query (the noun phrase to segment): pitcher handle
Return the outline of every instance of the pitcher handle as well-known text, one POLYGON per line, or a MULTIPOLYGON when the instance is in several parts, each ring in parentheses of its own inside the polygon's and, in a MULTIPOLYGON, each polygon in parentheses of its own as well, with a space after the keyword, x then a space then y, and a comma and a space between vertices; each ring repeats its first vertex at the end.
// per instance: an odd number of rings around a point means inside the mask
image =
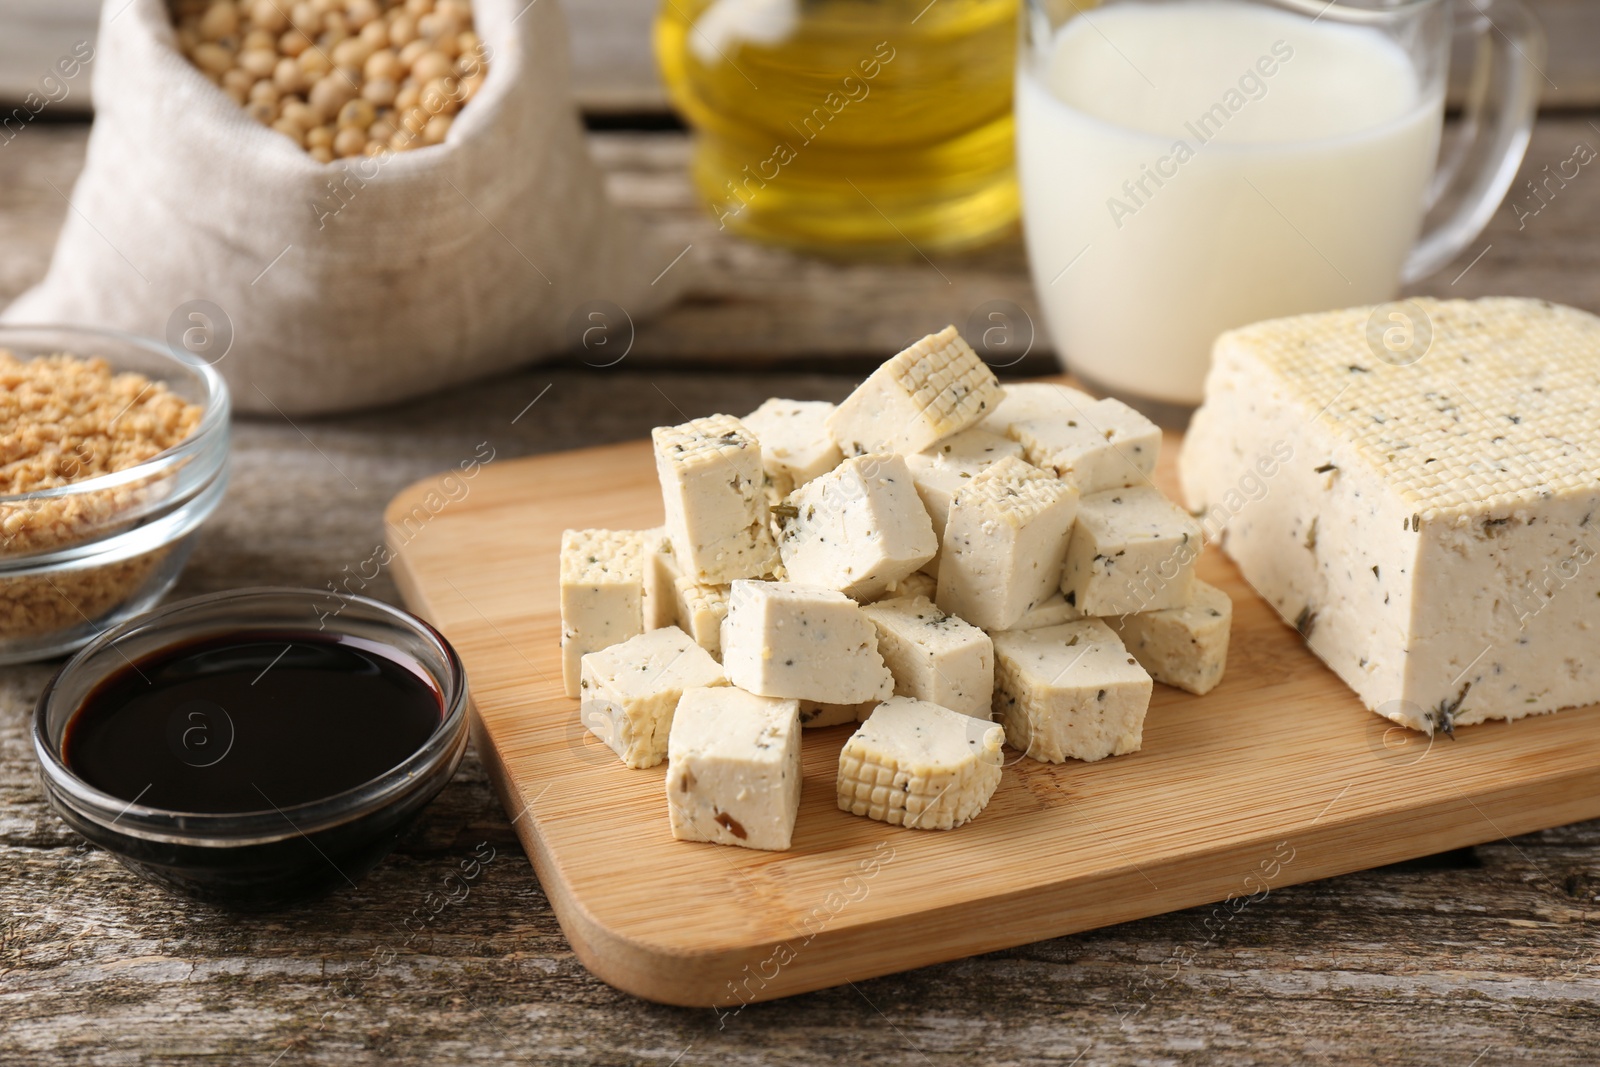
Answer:
POLYGON ((1470 33, 1476 40, 1476 56, 1458 138, 1442 162, 1429 193, 1429 206, 1452 192, 1461 198, 1451 212, 1429 224, 1413 248, 1403 268, 1402 281, 1410 284, 1446 265, 1481 233, 1509 190, 1526 152, 1540 95, 1546 51, 1544 33, 1530 10, 1519 0, 1456 0, 1457 33, 1470 33))

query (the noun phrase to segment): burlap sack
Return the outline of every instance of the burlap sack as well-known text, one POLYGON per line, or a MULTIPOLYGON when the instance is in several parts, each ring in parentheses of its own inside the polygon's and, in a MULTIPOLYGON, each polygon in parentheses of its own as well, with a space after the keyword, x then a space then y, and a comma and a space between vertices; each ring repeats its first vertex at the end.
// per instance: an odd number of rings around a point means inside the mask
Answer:
POLYGON ((164 0, 106 0, 94 68, 96 114, 85 163, 46 278, 4 310, 3 321, 105 326, 182 343, 217 363, 241 410, 320 413, 401 400, 569 347, 569 322, 594 301, 611 301, 636 321, 668 300, 684 266, 649 284, 672 258, 608 201, 568 95, 567 30, 557 0, 475 0, 476 29, 489 50, 487 81, 457 117, 444 144, 376 159, 354 158, 321 165, 287 138, 257 123, 178 52, 164 0))

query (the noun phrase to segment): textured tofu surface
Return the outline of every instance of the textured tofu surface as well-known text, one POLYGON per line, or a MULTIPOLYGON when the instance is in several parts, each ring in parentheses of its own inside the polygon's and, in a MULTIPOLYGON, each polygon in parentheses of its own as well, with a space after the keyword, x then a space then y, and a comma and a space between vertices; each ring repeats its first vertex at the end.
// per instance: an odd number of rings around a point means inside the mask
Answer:
MULTIPOLYGON (((930 517, 937 542, 941 543, 951 503, 955 495, 971 478, 1006 456, 1022 456, 1022 447, 1016 441, 974 427, 954 435, 922 451, 904 457, 915 487, 930 517)), ((937 575, 938 554, 922 567, 927 573, 937 575)))
POLYGON ((1226 593, 1196 578, 1190 602, 1182 607, 1108 618, 1106 622, 1116 631, 1128 650, 1155 681, 1199 695, 1207 693, 1223 679, 1232 620, 1232 602, 1226 593))
POLYGON ((1037 760, 1060 763, 1069 758, 1090 761, 1139 750, 1142 742, 1142 728, 1152 691, 1151 678, 1124 647, 1115 633, 1100 619, 1089 619, 1033 630, 992 633, 996 658, 995 718, 1004 726, 1007 742, 1037 760))
POLYGON ((764 470, 773 495, 780 500, 798 487, 833 468, 843 457, 828 432, 825 422, 836 406, 827 401, 801 401, 771 398, 741 420, 759 441, 764 470))
POLYGON ((876 454, 847 458, 836 468, 794 491, 780 510, 782 529, 778 544, 788 581, 836 589, 858 599, 873 599, 932 559, 937 547, 929 517, 920 502, 904 459, 894 454, 876 454))
POLYGON ((654 428, 652 437, 665 514, 665 525, 683 573, 709 584, 725 584, 736 579, 770 575, 778 559, 770 528, 761 453, 756 437, 738 419, 725 415, 714 415, 677 426, 654 428))
POLYGON ((801 792, 800 731, 797 701, 763 698, 732 687, 686 689, 678 703, 669 735, 669 766, 665 784, 672 835, 681 840, 712 842, 764 850, 784 850, 790 847, 801 792))
POLYGON ((580 715, 585 726, 615 751, 628 767, 643 768, 658 765, 665 757, 674 710, 684 689, 728 685, 721 667, 681 629, 671 626, 652 630, 582 658, 580 715))
POLYGON ((1517 298, 1441 302, 1419 298, 1395 310, 1354 309, 1258 324, 1219 337, 1204 403, 1189 431, 1179 467, 1187 500, 1253 585, 1369 707, 1404 725, 1427 731, 1600 701, 1600 658, 1592 655, 1600 582, 1600 472, 1600 319, 1573 309, 1517 298), (1386 335, 1417 340, 1413 349, 1393 356, 1381 341, 1386 335))
POLYGON ((1070 484, 1012 455, 996 462, 969 480, 954 498, 947 522, 938 578, 937 601, 940 607, 980 627, 1007 629, 1061 587, 1063 562, 1079 505, 1078 491, 1070 484))
POLYGON ((679 577, 673 587, 675 613, 678 625, 690 635, 694 641, 714 657, 721 656, 721 624, 728 611, 729 586, 704 584, 687 577, 679 577))
POLYGON ((1085 495, 1114 488, 1148 485, 1160 454, 1161 432, 1152 421, 1119 400, 1109 398, 1093 402, 1071 416, 1021 420, 1011 424, 1007 432, 1022 446, 1026 460, 1072 482, 1085 495))
POLYGON ((839 591, 790 583, 743 581, 733 583, 721 636, 723 663, 730 679, 741 688, 764 696, 803 699, 830 704, 854 704, 893 695, 893 678, 877 648, 876 628, 857 604, 839 591))
POLYGON ((1194 565, 1203 546, 1203 530, 1194 518, 1151 486, 1109 490, 1082 498, 1061 574, 1061 589, 1069 605, 1089 616, 1119 615, 1182 606, 1190 599, 1194 565))
POLYGON ((644 630, 651 630, 676 624, 678 620, 674 584, 683 573, 672 550, 671 540, 663 526, 641 532, 643 557, 643 600, 644 630))
POLYGON ((562 624, 561 643, 564 687, 568 697, 579 697, 582 656, 626 640, 644 631, 644 538, 638 531, 564 530, 561 541, 559 575, 559 595, 562 624))
POLYGON ((982 430, 1004 437, 1011 437, 1010 428, 1020 422, 1032 420, 1072 420, 1096 402, 1095 398, 1081 391, 1056 383, 1029 382, 1005 386, 1003 399, 996 409, 979 424, 982 430))
POLYGON ((929 701, 966 715, 990 719, 993 687, 993 649, 990 637, 977 627, 943 611, 923 597, 884 600, 861 608, 876 627, 879 651, 893 675, 895 695, 929 701))
POLYGON ((878 367, 826 420, 829 432, 845 456, 887 452, 907 454, 923 450, 938 441, 971 426, 993 412, 1004 394, 992 371, 951 326, 916 343, 878 367))
POLYGON ((920 829, 951 829, 972 820, 987 804, 1001 780, 1003 731, 999 726, 925 701, 898 696, 879 705, 841 750, 837 780, 837 796, 839 809, 880 821, 920 829))

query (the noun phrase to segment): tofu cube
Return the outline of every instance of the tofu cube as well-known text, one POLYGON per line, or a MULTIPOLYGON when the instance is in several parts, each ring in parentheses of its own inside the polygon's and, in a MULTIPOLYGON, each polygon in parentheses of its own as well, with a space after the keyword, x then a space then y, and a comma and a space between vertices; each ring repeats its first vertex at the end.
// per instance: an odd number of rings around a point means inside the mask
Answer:
POLYGON ((1151 486, 1111 490, 1082 498, 1064 564, 1060 586, 1069 604, 1088 616, 1122 615, 1182 606, 1191 599, 1194 565, 1203 546, 1202 529, 1195 519, 1151 486))
MULTIPOLYGON (((906 456, 906 462, 918 494, 930 516, 936 540, 941 543, 953 496, 973 477, 999 460, 1009 456, 1022 456, 1022 446, 1016 442, 974 427, 954 435, 923 451, 906 456)), ((938 553, 922 569, 929 574, 936 575, 939 558, 938 553)))
POLYGON ((759 697, 733 687, 688 689, 683 693, 672 721, 668 748, 669 768, 665 779, 670 825, 674 838, 777 851, 789 849, 801 794, 800 730, 796 700, 759 697))
POLYGON ((1142 728, 1152 691, 1152 679, 1123 646, 1115 633, 1100 619, 1087 619, 1051 627, 993 634, 996 659, 995 716, 1004 728, 1007 742, 1036 760, 1061 763, 1069 758, 1090 761, 1137 751, 1142 743, 1142 728))
POLYGON ((1232 616, 1232 603, 1226 593, 1196 578, 1191 602, 1181 607, 1115 617, 1106 620, 1119 635, 1128 650, 1155 681, 1201 696, 1221 682, 1225 668, 1232 616))
POLYGON ((1113 398, 1095 402, 1069 417, 1023 420, 1010 425, 1009 434, 1022 445, 1028 461, 1074 483, 1084 495, 1127 486, 1148 486, 1159 455, 1161 436, 1160 428, 1136 410, 1113 398))
POLYGON ((827 419, 827 429, 845 456, 890 452, 907 454, 920 451, 953 434, 968 428, 992 412, 1002 399, 1002 390, 992 371, 960 336, 952 325, 939 332, 925 337, 879 366, 827 419))
POLYGON ((1072 418, 1096 402, 1095 398, 1086 393, 1058 383, 1040 382, 1029 382, 1005 386, 1003 399, 996 409, 979 424, 980 429, 996 435, 1011 438, 1010 428, 1017 423, 1032 420, 1063 420, 1072 418))
POLYGON ((581 656, 611 646, 643 632, 644 544, 642 535, 635 531, 613 531, 600 529, 568 530, 563 531, 560 550, 560 610, 562 623, 561 644, 564 688, 569 697, 580 696, 581 656))
POLYGON ((678 625, 688 633, 698 645, 714 657, 721 656, 721 626, 728 610, 729 586, 701 584, 687 577, 680 577, 674 584, 675 609, 678 625))
POLYGON ((965 715, 926 701, 897 696, 880 704, 842 748, 836 784, 839 809, 894 825, 920 829, 953 829, 973 819, 987 805, 1002 777, 1004 730, 986 720, 965 715))
POLYGON ((675 708, 684 689, 723 686, 729 684, 720 666, 682 630, 671 626, 646 632, 624 642, 582 657, 581 700, 580 715, 585 726, 615 751, 628 767, 645 768, 657 765, 667 756, 668 739, 675 708))
POLYGON ((875 626, 854 602, 836 590, 779 582, 740 581, 733 583, 721 634, 723 665, 734 685, 761 696, 810 700, 830 704, 854 704, 873 699, 884 699, 893 694, 893 678, 878 651, 875 626))
POLYGON ((826 401, 801 401, 771 398, 741 420, 759 441, 763 467, 773 497, 781 501, 797 488, 832 469, 842 460, 842 454, 828 432, 825 422, 836 406, 826 401))
POLYGON ((1007 457, 975 476, 956 494, 946 526, 938 582, 937 603, 942 609, 984 628, 1008 629, 1060 587, 1063 562, 1078 509, 1078 493, 1072 485, 1015 457, 1007 457))
POLYGON ((799 700, 800 723, 803 728, 822 728, 845 724, 853 724, 864 720, 880 702, 876 699, 856 704, 829 704, 808 700, 799 700))
POLYGON ((1013 626, 1004 628, 1010 630, 1030 630, 1083 619, 1083 614, 1067 602, 1064 595, 1057 589, 1051 595, 1028 611, 1013 626))
POLYGON ((647 631, 677 624, 678 619, 676 608, 675 583, 682 573, 672 549, 671 540, 663 526, 643 531, 644 572, 643 602, 644 628, 647 631))
POLYGON ((726 584, 734 579, 769 575, 778 559, 768 522, 768 508, 763 488, 765 479, 758 440, 738 419, 725 415, 715 415, 672 427, 658 427, 652 431, 656 463, 662 490, 667 530, 682 572, 706 584, 726 584))
POLYGON ((834 589, 859 599, 873 599, 932 559, 937 547, 930 519, 919 500, 904 459, 889 453, 848 458, 834 469, 795 491, 779 511, 783 526, 779 545, 788 581, 834 589))
POLYGON ((894 694, 932 702, 963 714, 989 719, 994 685, 994 659, 991 639, 979 628, 945 612, 929 600, 918 597, 881 601, 861 608, 877 629, 878 649, 894 677, 894 694))

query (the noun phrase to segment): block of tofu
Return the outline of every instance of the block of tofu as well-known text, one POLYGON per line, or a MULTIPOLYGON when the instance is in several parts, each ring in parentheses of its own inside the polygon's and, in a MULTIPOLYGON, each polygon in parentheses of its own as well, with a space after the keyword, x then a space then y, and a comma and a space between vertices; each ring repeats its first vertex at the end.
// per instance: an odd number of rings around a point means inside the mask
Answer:
POLYGON ((1060 587, 1063 562, 1080 500, 1073 485, 1016 457, 1006 457, 973 477, 955 496, 947 522, 937 585, 937 603, 942 609, 984 628, 1008 629, 1060 587))
POLYGON ((935 599, 936 587, 935 576, 924 570, 913 573, 891 584, 877 600, 917 596, 921 596, 931 600, 935 599))
POLYGON ((828 704, 807 700, 799 700, 800 723, 803 728, 821 728, 863 721, 872 710, 877 707, 880 701, 872 700, 856 704, 828 704))
POLYGON ((729 586, 698 583, 687 577, 680 577, 674 584, 674 605, 677 624, 692 637, 695 642, 714 657, 721 656, 721 626, 728 609, 729 586))
POLYGON ((1027 612, 1012 626, 1006 629, 1019 630, 1036 629, 1082 619, 1083 614, 1067 602, 1064 595, 1058 589, 1045 599, 1027 612))
POLYGON ((1004 726, 1007 742, 1033 759, 1058 763, 1070 758, 1088 761, 1138 751, 1142 742, 1142 728, 1152 691, 1152 679, 1127 651, 1113 631, 1100 619, 1086 619, 1048 628, 993 633, 996 658, 995 718, 1004 726))
POLYGON ((1150 485, 1160 449, 1161 431, 1152 421, 1117 399, 1098 400, 1069 417, 1021 420, 1009 425, 1008 434, 1021 444, 1028 461, 1074 483, 1084 495, 1120 487, 1150 485))
POLYGON ((930 520, 917 495, 904 459, 890 453, 847 458, 839 466, 796 490, 779 510, 783 530, 778 542, 788 581, 836 589, 858 599, 873 599, 932 559, 937 547, 930 520))
POLYGON ((800 729, 796 700, 759 697, 734 687, 686 689, 671 722, 666 790, 670 825, 674 838, 778 851, 789 849, 801 794, 800 729))
POLYGON ((645 631, 677 624, 675 583, 682 573, 672 549, 671 540, 663 526, 641 532, 644 560, 643 614, 645 631))
POLYGON ((893 678, 878 650, 875 626, 856 603, 836 590, 791 583, 740 581, 733 583, 721 635, 723 665, 733 684, 758 695, 811 700, 828 704, 854 704, 873 699, 884 699, 893 694, 893 678))
POLYGON ((996 377, 951 325, 940 332, 926 336, 877 368, 827 419, 827 428, 845 456, 890 452, 905 454, 921 451, 940 440, 975 424, 994 410, 1004 395, 996 377))
POLYGON ((1184 606, 1136 614, 1111 617, 1105 620, 1118 634, 1127 649, 1155 681, 1203 696, 1221 681, 1225 667, 1232 617, 1232 600, 1220 590, 1196 578, 1191 601, 1184 606))
POLYGON ((561 644, 564 689, 569 697, 579 697, 582 655, 612 646, 643 632, 644 542, 640 532, 596 529, 568 530, 562 533, 559 568, 560 578, 559 602, 562 623, 561 644))
POLYGON ((880 601, 861 608, 877 628, 878 648, 893 676, 895 695, 929 701, 955 711, 989 720, 994 682, 993 645, 985 631, 942 610, 927 599, 917 597, 880 601))
POLYGON ((1190 600, 1195 562, 1203 546, 1201 525, 1190 515, 1151 486, 1106 491, 1082 497, 1062 572, 1061 589, 1068 603, 1087 616, 1121 615, 1181 606, 1190 600))
MULTIPOLYGON (((1022 447, 1016 441, 974 427, 953 435, 923 451, 906 456, 906 463, 918 494, 929 514, 937 542, 941 541, 953 497, 972 477, 1006 456, 1022 456, 1022 447)), ((928 574, 937 575, 938 554, 922 567, 928 574)))
POLYGON ((681 629, 671 626, 652 630, 582 658, 580 715, 585 726, 615 751, 628 767, 643 768, 657 765, 666 758, 669 733, 676 704, 685 689, 728 685, 721 667, 681 629))
POLYGON ((1600 461, 1600 320, 1585 312, 1532 300, 1506 298, 1444 302, 1418 298, 1402 304, 1297 317, 1245 327, 1218 338, 1204 403, 1188 434, 1179 466, 1186 499, 1247 579, 1369 707, 1407 727, 1430 732, 1489 719, 1509 719, 1600 701, 1600 657, 1593 654, 1600 582, 1600 461))
POLYGON ((837 466, 843 455, 827 431, 826 420, 836 407, 827 401, 801 401, 771 398, 741 420, 759 441, 764 471, 774 496, 781 500, 795 489, 837 466))
POLYGON ((1095 397, 1059 383, 1027 382, 1005 386, 1003 399, 996 409, 979 424, 979 429, 1004 437, 1010 437, 1010 427, 1019 422, 1031 420, 1069 419, 1096 402, 1095 397))
POLYGON ((894 825, 920 829, 952 829, 972 820, 987 804, 1001 780, 1003 729, 986 720, 965 715, 926 701, 897 696, 879 705, 841 749, 837 779, 837 803, 841 810, 894 825))
POLYGON ((725 584, 737 578, 760 577, 770 573, 778 558, 768 521, 768 507, 764 491, 765 478, 758 440, 738 419, 725 415, 714 415, 677 426, 654 428, 652 436, 665 513, 665 524, 682 573, 708 584, 725 584))

